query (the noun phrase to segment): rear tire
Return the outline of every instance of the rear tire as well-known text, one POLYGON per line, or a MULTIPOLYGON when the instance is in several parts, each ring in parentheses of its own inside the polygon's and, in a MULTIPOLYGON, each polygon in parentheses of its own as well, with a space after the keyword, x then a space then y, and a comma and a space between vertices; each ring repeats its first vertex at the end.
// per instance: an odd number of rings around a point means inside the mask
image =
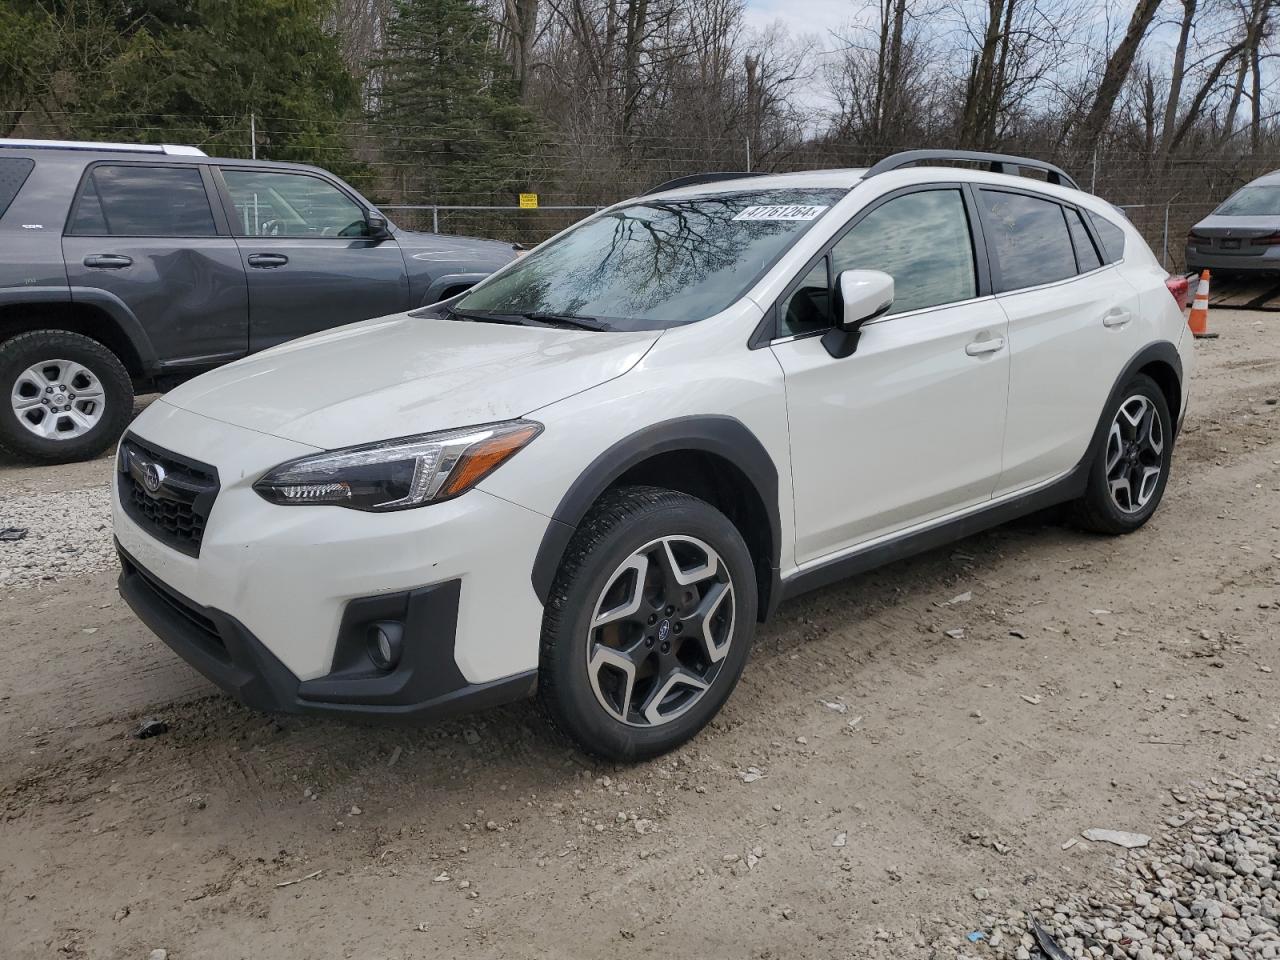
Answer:
POLYGON ((118 439, 132 418, 134 395, 131 378, 118 357, 101 343, 79 334, 62 330, 36 330, 0 342, 0 451, 42 463, 65 463, 91 459, 106 450, 118 439))
POLYGON ((592 754, 612 760, 635 761, 659 755, 688 741, 718 712, 736 685, 749 653, 757 612, 757 587, 753 561, 739 531, 724 515, 705 502, 688 495, 654 487, 633 486, 610 491, 588 513, 567 548, 545 609, 542 633, 539 696, 554 724, 592 754))
POLYGON ((1106 431, 1102 437, 1090 468, 1084 495, 1072 504, 1072 519, 1077 526, 1095 533, 1118 535, 1133 532, 1145 524, 1158 507, 1168 480, 1174 441, 1174 425, 1164 394, 1154 380, 1140 373, 1127 383, 1105 416, 1106 431))

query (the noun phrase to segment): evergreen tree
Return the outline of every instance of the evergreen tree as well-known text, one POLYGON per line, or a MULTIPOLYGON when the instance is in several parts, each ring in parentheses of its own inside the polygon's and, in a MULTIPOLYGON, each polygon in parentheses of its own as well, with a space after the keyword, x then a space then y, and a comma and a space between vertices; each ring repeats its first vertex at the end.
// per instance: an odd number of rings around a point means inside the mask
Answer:
POLYGON ((511 69, 500 53, 486 12, 477 0, 396 0, 395 14, 387 23, 383 53, 373 76, 376 93, 376 117, 388 156, 397 165, 396 188, 442 202, 457 200, 509 203, 528 181, 527 159, 537 139, 533 116, 520 102, 511 69))

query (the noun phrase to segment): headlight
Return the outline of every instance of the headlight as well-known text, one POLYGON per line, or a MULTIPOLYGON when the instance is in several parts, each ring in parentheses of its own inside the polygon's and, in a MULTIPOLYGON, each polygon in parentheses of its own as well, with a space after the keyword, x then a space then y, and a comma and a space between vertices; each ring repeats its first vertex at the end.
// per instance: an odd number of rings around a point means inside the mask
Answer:
POLYGON ((260 495, 273 503, 291 505, 335 505, 367 511, 391 511, 416 507, 453 498, 464 493, 534 439, 544 428, 534 421, 519 420, 380 442, 301 458, 276 467, 253 486, 260 495))

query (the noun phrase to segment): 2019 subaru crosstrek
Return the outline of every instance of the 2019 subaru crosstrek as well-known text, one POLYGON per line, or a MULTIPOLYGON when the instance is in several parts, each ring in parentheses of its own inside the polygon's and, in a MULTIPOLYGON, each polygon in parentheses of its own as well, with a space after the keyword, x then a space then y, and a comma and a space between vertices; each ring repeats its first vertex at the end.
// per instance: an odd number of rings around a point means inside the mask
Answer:
POLYGON ((1007 172, 922 165, 941 157, 900 154, 870 168, 731 179, 696 178, 617 205, 581 222, 448 303, 322 333, 243 359, 179 387, 147 409, 120 444, 114 513, 123 594, 146 624, 205 674, 255 708, 314 713, 422 717, 539 694, 556 723, 592 752, 621 759, 651 756, 691 738, 728 699, 748 658, 754 628, 786 597, 1045 506, 1068 501, 1085 529, 1120 535, 1143 526, 1161 500, 1186 396, 1192 342, 1163 270, 1134 228, 1052 166, 1016 158, 966 154, 1007 172), (1019 167, 1047 172, 1049 181, 1014 175, 1019 167))

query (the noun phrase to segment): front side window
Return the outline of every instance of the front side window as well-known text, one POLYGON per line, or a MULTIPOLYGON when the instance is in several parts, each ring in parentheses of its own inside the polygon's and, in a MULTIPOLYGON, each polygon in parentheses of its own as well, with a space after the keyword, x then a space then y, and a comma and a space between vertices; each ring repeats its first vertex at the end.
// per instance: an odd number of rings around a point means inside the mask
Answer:
POLYGON ((356 238, 368 235, 364 211, 341 190, 321 178, 308 175, 222 167, 221 172, 235 209, 233 229, 237 236, 254 237, 278 236, 320 238, 331 237, 356 238))
POLYGON ((828 258, 824 257, 808 271, 798 286, 781 302, 779 315, 780 329, 779 336, 797 336, 823 331, 831 326, 830 299, 830 285, 828 273, 828 258))
POLYGON ((910 193, 887 201, 860 220, 832 249, 832 274, 838 278, 840 272, 851 269, 880 270, 894 276, 895 296, 890 315, 975 298, 977 287, 973 250, 963 198, 959 190, 937 189, 910 193))
POLYGON ((102 164, 94 167, 84 181, 69 231, 74 234, 94 236, 183 237, 215 236, 217 231, 200 171, 195 167, 162 167, 102 164))
POLYGON ((541 318, 589 318, 615 330, 661 329, 702 320, 731 306, 807 230, 845 194, 843 190, 829 189, 737 190, 696 197, 643 200, 587 220, 557 240, 525 256, 510 267, 472 289, 456 306, 458 313, 491 314, 537 321, 541 318))
POLYGON ((1076 275, 1077 270, 1074 252, 1062 206, 1056 202, 1026 195, 984 189, 979 191, 985 214, 984 221, 988 234, 987 240, 998 258, 1002 291, 1020 289, 1062 280, 1076 275))

